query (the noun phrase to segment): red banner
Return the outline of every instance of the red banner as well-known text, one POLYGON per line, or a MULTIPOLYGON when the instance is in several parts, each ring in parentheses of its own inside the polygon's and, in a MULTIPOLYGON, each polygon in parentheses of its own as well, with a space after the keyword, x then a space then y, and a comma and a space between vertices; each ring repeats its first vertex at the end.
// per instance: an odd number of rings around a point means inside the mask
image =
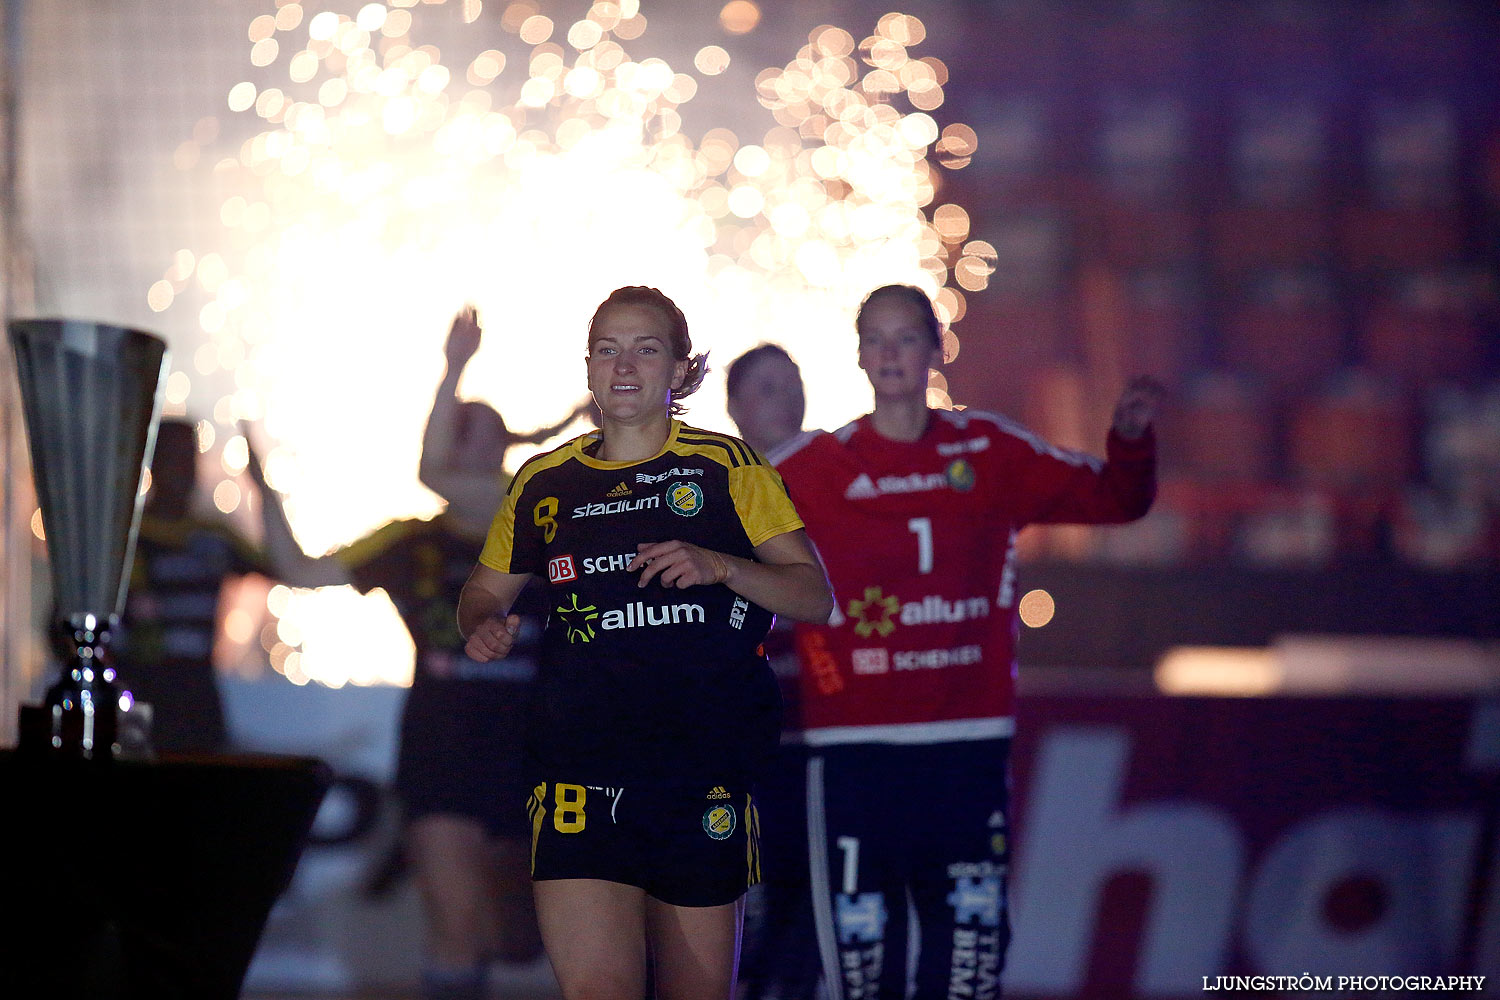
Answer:
POLYGON ((1022 698, 1014 770, 1018 844, 1011 889, 1015 935, 1006 968, 1006 997, 1131 998, 1310 992, 1392 995, 1438 984, 1451 989, 1500 990, 1500 703, 1460 699, 1071 697, 1022 698))

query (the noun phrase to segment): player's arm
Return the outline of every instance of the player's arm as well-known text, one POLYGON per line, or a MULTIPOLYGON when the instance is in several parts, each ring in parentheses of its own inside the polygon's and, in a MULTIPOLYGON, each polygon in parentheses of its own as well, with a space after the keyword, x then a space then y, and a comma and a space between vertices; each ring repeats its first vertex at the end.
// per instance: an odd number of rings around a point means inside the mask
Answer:
POLYGON ((1022 520, 1050 523, 1118 523, 1144 516, 1155 496, 1155 442, 1152 427, 1164 393, 1159 381, 1141 376, 1127 386, 1116 406, 1107 445, 1105 463, 1068 461, 1049 455, 1041 455, 1022 476, 1023 491, 1034 503, 1022 520))
POLYGON ((530 578, 530 574, 503 573, 481 563, 476 566, 461 590, 458 608, 458 619, 460 631, 466 640, 465 652, 474 660, 484 662, 505 657, 509 653, 520 625, 520 616, 508 613, 516 599, 530 578))
POLYGON ((263 535, 269 576, 290 586, 304 588, 347 585, 353 583, 349 569, 335 557, 330 555, 315 557, 307 554, 295 537, 287 519, 280 493, 268 485, 248 424, 241 423, 240 428, 247 445, 247 473, 258 489, 263 535))
POLYGON ((592 405, 592 398, 585 398, 576 405, 573 411, 556 423, 542 427, 525 434, 513 434, 512 438, 516 443, 542 444, 556 435, 576 420, 587 416, 592 405))
MULTIPOLYGON (((466 304, 454 317, 444 346, 445 368, 443 377, 436 391, 424 430, 417 477, 427 487, 452 503, 454 492, 469 485, 461 464, 456 458, 458 447, 460 402, 457 392, 459 380, 465 368, 480 346, 482 334, 475 307, 466 304)), ((486 499, 493 494, 493 475, 486 484, 486 499)))
POLYGON ((826 573, 804 530, 799 529, 772 536, 754 548, 756 559, 745 559, 678 540, 639 545, 637 555, 627 569, 642 572, 637 586, 644 587, 656 578, 662 586, 680 588, 721 583, 741 596, 775 614, 806 622, 825 623, 833 610, 833 597, 826 573))

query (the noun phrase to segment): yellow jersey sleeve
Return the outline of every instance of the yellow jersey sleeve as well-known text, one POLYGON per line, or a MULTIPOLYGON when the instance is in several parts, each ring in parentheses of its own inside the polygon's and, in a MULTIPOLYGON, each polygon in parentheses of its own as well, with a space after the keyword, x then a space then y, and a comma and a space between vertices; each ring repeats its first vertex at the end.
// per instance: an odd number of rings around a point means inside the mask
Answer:
POLYGON ((758 546, 772 537, 800 529, 804 527, 779 473, 770 464, 760 463, 729 468, 729 486, 736 510, 746 534, 753 546, 758 546))
POLYGON ((513 568, 515 543, 515 516, 517 496, 521 491, 513 487, 507 491, 500 507, 491 523, 479 560, 481 564, 503 573, 517 573, 532 572, 529 568, 513 568))

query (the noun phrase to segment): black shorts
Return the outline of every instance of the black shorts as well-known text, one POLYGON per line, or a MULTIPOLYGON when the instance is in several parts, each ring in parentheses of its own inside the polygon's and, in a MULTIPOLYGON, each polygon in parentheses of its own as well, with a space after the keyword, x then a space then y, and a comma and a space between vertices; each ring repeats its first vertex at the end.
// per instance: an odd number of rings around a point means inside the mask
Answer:
POLYGON ((522 744, 529 685, 523 682, 439 679, 423 676, 414 683, 403 708, 395 785, 407 820, 435 814, 461 815, 481 822, 492 837, 528 837, 525 804, 530 785, 524 776, 522 744))
POLYGON ((658 900, 678 906, 715 906, 733 902, 760 879, 759 818, 749 792, 742 783, 692 785, 639 782, 618 786, 567 781, 570 775, 556 775, 564 781, 540 781, 534 786, 527 808, 531 821, 532 843, 531 871, 534 881, 577 878, 606 880, 636 886, 658 900))

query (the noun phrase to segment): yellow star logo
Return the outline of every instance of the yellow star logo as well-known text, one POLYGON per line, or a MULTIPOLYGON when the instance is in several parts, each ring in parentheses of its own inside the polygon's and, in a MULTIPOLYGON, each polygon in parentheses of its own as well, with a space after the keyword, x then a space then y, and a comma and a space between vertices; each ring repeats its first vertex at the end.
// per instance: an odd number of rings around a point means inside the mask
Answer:
POLYGON ((899 612, 901 602, 894 596, 884 595, 881 587, 870 587, 865 589, 863 599, 852 599, 848 605, 848 616, 858 619, 854 630, 860 638, 868 638, 873 632, 882 637, 888 636, 896 627, 891 618, 899 612))
POLYGON ((571 607, 558 606, 555 611, 559 616, 566 630, 567 639, 571 643, 577 641, 589 642, 596 634, 591 622, 598 618, 597 609, 592 605, 580 607, 577 595, 571 594, 571 607))

